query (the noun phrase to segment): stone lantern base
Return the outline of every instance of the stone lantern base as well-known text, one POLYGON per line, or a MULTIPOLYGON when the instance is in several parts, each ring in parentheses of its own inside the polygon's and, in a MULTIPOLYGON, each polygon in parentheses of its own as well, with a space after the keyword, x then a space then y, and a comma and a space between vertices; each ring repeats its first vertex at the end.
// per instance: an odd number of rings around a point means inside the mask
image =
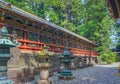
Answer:
POLYGON ((70 70, 66 69, 64 69, 60 74, 59 79, 66 80, 73 80, 75 78, 70 70))
POLYGON ((93 66, 93 64, 91 63, 89 63, 88 66, 93 66))
POLYGON ((75 62, 71 62, 70 70, 71 69, 72 70, 76 70, 77 68, 74 63, 75 62))
POLYGON ((79 62, 78 68, 84 68, 84 66, 82 62, 79 62))
POLYGON ((39 63, 40 69, 40 80, 37 81, 37 84, 52 84, 52 83, 49 79, 48 81, 49 75, 49 67, 52 65, 49 63, 41 63, 40 65, 39 63))
POLYGON ((48 80, 39 80, 38 79, 37 84, 52 84, 52 82, 48 80))
POLYGON ((61 73, 65 66, 62 62, 61 65, 59 69, 59 73, 61 73))
POLYGON ((76 70, 78 68, 75 66, 70 67, 71 70, 76 70))

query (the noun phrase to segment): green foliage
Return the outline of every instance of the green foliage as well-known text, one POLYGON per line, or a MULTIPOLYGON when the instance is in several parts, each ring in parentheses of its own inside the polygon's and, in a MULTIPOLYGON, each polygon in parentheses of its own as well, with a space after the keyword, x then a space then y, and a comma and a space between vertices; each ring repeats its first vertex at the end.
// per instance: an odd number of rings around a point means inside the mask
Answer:
POLYGON ((99 43, 100 45, 97 49, 99 53, 101 59, 103 59, 103 61, 106 61, 110 63, 115 61, 116 55, 115 53, 111 51, 110 47, 111 43, 110 36, 112 32, 111 28, 114 24, 114 22, 110 17, 108 14, 106 7, 105 2, 104 0, 85 0, 85 2, 83 5, 82 0, 5 0, 11 2, 12 4, 21 8, 27 11, 43 18, 46 19, 46 18, 50 20, 49 21, 54 23, 67 29, 72 31, 89 39, 95 41, 99 43))
POLYGON ((107 62, 108 64, 112 63, 116 61, 117 55, 115 52, 112 52, 108 50, 107 52, 102 52, 104 53, 101 52, 100 56, 101 60, 107 62), (109 54, 108 55, 108 53, 109 53, 109 54))

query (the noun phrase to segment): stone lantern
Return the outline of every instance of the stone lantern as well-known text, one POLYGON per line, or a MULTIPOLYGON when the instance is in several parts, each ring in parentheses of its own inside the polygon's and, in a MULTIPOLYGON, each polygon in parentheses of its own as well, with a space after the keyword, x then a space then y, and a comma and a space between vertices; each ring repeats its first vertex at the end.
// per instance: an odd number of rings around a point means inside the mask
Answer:
POLYGON ((80 68, 84 68, 83 61, 84 63, 84 58, 80 56, 79 59, 79 63, 78 67, 80 68))
POLYGON ((84 66, 87 67, 88 67, 88 57, 86 55, 84 58, 84 66))
POLYGON ((93 65, 92 61, 92 57, 90 55, 89 60, 89 66, 92 66, 93 65))
POLYGON ((16 45, 13 43, 11 43, 13 42, 8 39, 7 38, 8 31, 7 31, 6 27, 2 27, 1 32, 0 45, 0 84, 14 84, 14 81, 10 80, 7 76, 7 63, 10 58, 11 58, 10 49, 11 47, 15 47, 16 45))
POLYGON ((77 68, 75 65, 75 56, 71 55, 73 56, 70 56, 71 60, 71 64, 70 69, 72 70, 76 70, 77 68))
POLYGON ((71 61, 71 57, 69 56, 71 56, 71 52, 69 50, 68 52, 68 47, 66 47, 64 52, 63 53, 63 57, 64 55, 63 61, 64 65, 65 65, 63 70, 62 71, 59 76, 59 79, 74 79, 74 77, 72 73, 69 69, 69 66, 71 61))
POLYGON ((62 55, 59 56, 60 62, 60 67, 59 72, 61 72, 63 70, 65 66, 63 62, 64 56, 62 55))
POLYGON ((40 64, 39 63, 40 73, 40 79, 42 80, 38 80, 38 84, 51 84, 51 81, 48 80, 49 76, 49 68, 51 67, 51 63, 49 61, 49 56, 51 56, 55 53, 51 52, 50 53, 47 49, 47 46, 45 45, 44 44, 43 49, 42 51, 37 52, 39 58, 40 64))

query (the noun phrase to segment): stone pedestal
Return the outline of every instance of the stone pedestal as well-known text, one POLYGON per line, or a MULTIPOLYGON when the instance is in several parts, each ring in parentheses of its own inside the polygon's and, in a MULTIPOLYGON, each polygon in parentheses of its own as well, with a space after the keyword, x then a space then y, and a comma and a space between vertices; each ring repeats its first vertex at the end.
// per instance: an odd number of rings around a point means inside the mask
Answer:
POLYGON ((49 67, 51 66, 50 63, 42 63, 38 66, 40 66, 40 80, 37 81, 37 84, 51 84, 51 81, 48 80, 49 76, 49 67))
POLYGON ((92 57, 89 57, 89 66, 92 66, 93 65, 92 61, 92 57))
POLYGON ((80 60, 79 64, 79 68, 83 68, 84 67, 82 62, 80 60))
POLYGON ((59 72, 61 72, 64 68, 65 67, 64 63, 61 63, 59 72))
POLYGON ((96 58, 92 57, 92 64, 95 65, 96 63, 95 64, 95 59, 96 58))
POLYGON ((40 72, 40 79, 43 80, 47 80, 49 76, 49 70, 47 69, 41 69, 40 72))
POLYGON ((88 68, 89 64, 89 57, 86 57, 86 65, 88 68))
POLYGON ((48 80, 49 76, 49 70, 47 69, 41 69, 40 72, 40 81, 39 79, 37 83, 40 84, 50 84, 52 83, 48 80))
POLYGON ((70 69, 72 70, 76 70, 77 69, 74 62, 74 59, 71 59, 71 64, 70 69))
POLYGON ((52 84, 52 82, 48 80, 39 80, 38 79, 37 84, 52 84))
POLYGON ((87 59, 88 58, 84 57, 84 67, 85 67, 89 66, 87 64, 87 59))
POLYGON ((79 63, 78 67, 81 68, 83 68, 84 67, 83 62, 84 59, 81 57, 79 59, 79 63))

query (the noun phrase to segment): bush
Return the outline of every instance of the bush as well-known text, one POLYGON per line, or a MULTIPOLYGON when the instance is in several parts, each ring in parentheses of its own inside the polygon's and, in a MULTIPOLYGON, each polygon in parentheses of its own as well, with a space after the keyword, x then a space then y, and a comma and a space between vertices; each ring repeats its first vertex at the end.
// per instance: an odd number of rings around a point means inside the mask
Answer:
POLYGON ((110 64, 116 61, 117 57, 117 53, 115 52, 110 51, 108 52, 107 52, 100 54, 100 59, 104 62, 108 62, 106 63, 110 64))

